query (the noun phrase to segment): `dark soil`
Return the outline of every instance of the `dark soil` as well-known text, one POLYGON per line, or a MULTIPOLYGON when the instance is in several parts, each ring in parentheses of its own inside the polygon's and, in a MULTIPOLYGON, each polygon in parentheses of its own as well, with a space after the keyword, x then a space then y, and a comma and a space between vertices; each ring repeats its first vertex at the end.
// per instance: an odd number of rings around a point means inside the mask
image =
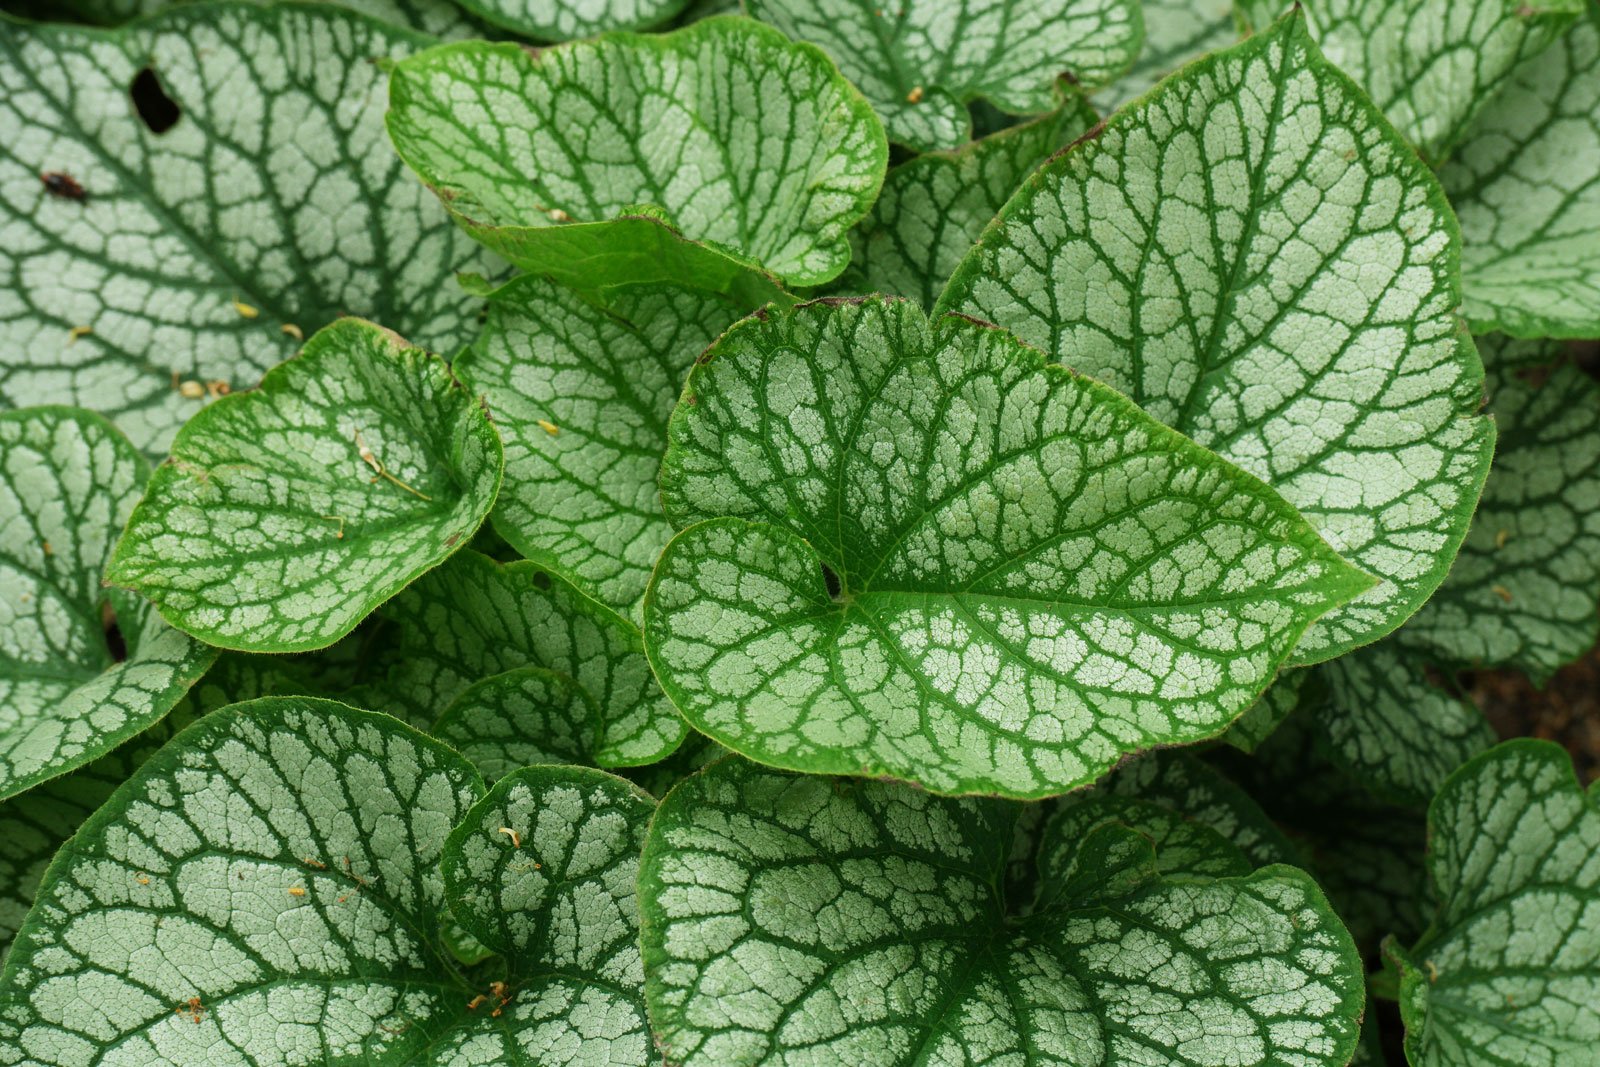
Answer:
POLYGON ((1482 671, 1465 677, 1466 689, 1502 738, 1528 736, 1552 740, 1564 746, 1572 755, 1580 780, 1586 785, 1600 777, 1600 644, 1580 659, 1558 672, 1542 691, 1517 671, 1482 671))

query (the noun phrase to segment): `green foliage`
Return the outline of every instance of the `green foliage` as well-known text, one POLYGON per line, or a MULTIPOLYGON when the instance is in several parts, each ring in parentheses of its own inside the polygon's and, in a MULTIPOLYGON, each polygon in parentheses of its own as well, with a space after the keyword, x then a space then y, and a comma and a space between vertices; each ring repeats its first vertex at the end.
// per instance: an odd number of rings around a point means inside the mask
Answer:
POLYGON ((835 1067, 1552 1067, 1600 1067, 1600 795, 1549 742, 1495 738, 1520 716, 1472 697, 1550 681, 1600 636, 1600 392, 1586 339, 1600 340, 1600 9, 1589 0, 805 0, 8 0, 0 25, 0 1056, 2 1067, 835 1067))

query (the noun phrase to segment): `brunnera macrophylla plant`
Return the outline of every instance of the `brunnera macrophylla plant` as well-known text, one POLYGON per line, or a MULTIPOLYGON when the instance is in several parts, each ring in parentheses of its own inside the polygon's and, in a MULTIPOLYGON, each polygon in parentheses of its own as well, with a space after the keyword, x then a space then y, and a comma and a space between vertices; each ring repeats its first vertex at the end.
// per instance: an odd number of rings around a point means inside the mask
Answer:
POLYGON ((344 4, 74 0, 0 25, 0 1065, 507 1065, 1175 1067, 1563 1067, 1600 1063, 1600 798, 1552 743, 1497 739, 1455 675, 1492 667, 1543 681, 1595 644, 1600 593, 1600 388, 1563 342, 1600 336, 1600 4, 1487 0, 999 0, 995 3, 750 0, 742 8, 664 0, 349 0, 344 4))

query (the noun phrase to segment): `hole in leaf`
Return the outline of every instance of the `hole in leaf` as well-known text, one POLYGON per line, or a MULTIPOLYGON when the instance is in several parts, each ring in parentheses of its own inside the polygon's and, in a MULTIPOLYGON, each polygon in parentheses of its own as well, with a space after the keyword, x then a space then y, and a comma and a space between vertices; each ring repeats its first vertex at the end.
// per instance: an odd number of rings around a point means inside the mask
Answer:
POLYGON ((822 564, 823 577, 830 597, 835 600, 839 599, 842 589, 842 585, 835 571, 826 565, 822 564))
POLYGON ((533 577, 533 583, 535 587, 543 591, 548 591, 552 585, 552 581, 550 577, 547 573, 541 571, 536 573, 533 577))
POLYGON ((166 93, 153 69, 145 67, 136 74, 130 86, 130 93, 139 117, 154 134, 162 134, 174 126, 181 116, 181 109, 166 93))
POLYGON ((109 603, 102 605, 102 622, 105 642, 114 662, 124 662, 127 658, 127 642, 116 620, 109 603))

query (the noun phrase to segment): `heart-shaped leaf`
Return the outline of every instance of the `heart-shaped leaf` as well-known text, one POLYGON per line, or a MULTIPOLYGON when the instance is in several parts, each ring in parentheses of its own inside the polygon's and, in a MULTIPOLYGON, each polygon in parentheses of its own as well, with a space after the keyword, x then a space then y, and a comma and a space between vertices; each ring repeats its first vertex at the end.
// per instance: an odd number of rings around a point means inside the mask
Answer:
POLYGON ((217 646, 254 651, 301 651, 327 646, 347 633, 381 603, 464 544, 486 517, 498 491, 502 467, 501 444, 481 405, 459 387, 442 361, 370 323, 345 319, 316 334, 300 356, 271 371, 256 391, 226 398, 186 423, 131 518, 108 571, 108 580, 146 595, 172 624, 217 646))
POLYGON ((1471 531, 1445 583, 1402 632, 1454 666, 1515 666, 1541 682, 1592 647, 1600 627, 1595 610, 1600 597, 1600 387, 1575 366, 1558 367, 1538 386, 1511 374, 1492 372, 1490 410, 1499 425, 1499 440, 1494 463, 1471 531))
POLYGON ((1243 878, 1163 877, 1149 839, 1113 823, 1075 840, 1064 823, 1040 843, 1038 865, 1049 894, 1029 915, 1018 914, 999 890, 1017 804, 940 798, 904 785, 791 776, 730 757, 682 783, 663 801, 646 843, 640 874, 646 992, 656 1032, 668 1061, 685 1065, 847 1063, 871 1067, 910 1063, 1053 1065, 1344 1065, 1354 1050, 1364 995, 1355 948, 1309 877, 1292 868, 1273 866, 1243 878))
POLYGON ((795 285, 821 284, 834 278, 848 263, 847 230, 867 212, 881 184, 888 153, 882 130, 867 104, 821 53, 748 19, 718 16, 659 37, 618 33, 532 53, 516 45, 476 43, 443 46, 398 64, 391 80, 389 132, 401 156, 439 195, 472 234, 525 269, 592 286, 597 268, 611 274, 610 258, 638 252, 658 266, 632 280, 689 280, 709 289, 725 288, 756 265, 795 285), (705 246, 676 239, 664 223, 705 246))
POLYGON ((1585 15, 1554 47, 1517 67, 1502 94, 1483 110, 1440 175, 1461 221, 1464 243, 1462 263, 1466 313, 1477 331, 1502 330, 1526 337, 1600 337, 1600 163, 1600 8, 1587 2, 1585 15))
POLYGON ((132 598, 111 596, 124 655, 114 654, 108 642, 107 597, 100 580, 114 543, 148 475, 148 466, 129 441, 102 419, 85 411, 55 407, 0 413, 0 613, 7 621, 0 629, 0 800, 101 757, 164 716, 209 666, 217 653, 162 623, 132 598))
POLYGON ((1459 321, 1458 236, 1439 183, 1353 84, 1318 54, 1297 15, 1267 32, 1186 68, 1030 179, 956 273, 938 306, 995 321, 1066 364, 1126 392, 1151 415, 1256 475, 1282 493, 1345 558, 1383 581, 1317 623, 1295 651, 1295 663, 1317 662, 1370 642, 1403 622, 1442 581, 1468 526, 1493 451, 1493 423, 1476 415, 1482 392, 1482 366, 1459 321))
POLYGON ((477 1017, 438 1045, 431 1062, 506 1065, 561 1063, 632 1065, 660 1064, 646 1018, 638 930, 637 884, 641 850, 655 801, 631 784, 596 770, 574 767, 528 767, 503 778, 450 835, 441 865, 452 910, 469 934, 505 957, 505 993, 494 992, 476 1009, 477 1017))
POLYGON ((1134 0, 1003 0, 974 5, 954 0, 906 0, 897 7, 881 7, 873 0, 748 0, 747 10, 797 40, 810 41, 826 51, 881 115, 891 140, 922 151, 953 148, 970 139, 971 125, 966 105, 980 97, 1013 114, 1043 113, 1054 107, 1054 81, 1065 72, 1085 87, 1103 84, 1127 68, 1139 50, 1143 32, 1139 6, 1134 0))
POLYGON ((383 654, 388 676, 380 683, 353 691, 350 698, 400 713, 421 726, 433 723, 473 683, 520 668, 535 667, 560 674, 577 686, 600 712, 599 736, 588 755, 603 767, 650 764, 670 754, 683 739, 687 728, 652 676, 637 626, 531 562, 502 564, 468 550, 411 585, 383 609, 398 631, 392 648, 383 654))
POLYGON ((1455 772, 1429 807, 1429 868, 1440 904, 1430 929, 1408 950, 1391 949, 1401 968, 1400 1007, 1406 1026, 1406 1052, 1412 1067, 1526 1067, 1531 1064, 1576 1066, 1593 1062, 1600 1020, 1600 810, 1594 788, 1586 794, 1575 779, 1569 756, 1553 743, 1528 739, 1504 743, 1455 772))
POLYGON ((1088 130, 1098 118, 1083 97, 1074 91, 1060 107, 1046 116, 1008 128, 953 151, 923 154, 890 169, 873 210, 851 233, 852 264, 832 288, 836 292, 893 294, 918 301, 924 308, 931 308, 948 278, 991 219, 1016 190, 1025 177, 1057 150, 1088 130))
MULTIPOLYGON (((1539 4, 1486 0, 1306 0, 1304 5, 1326 57, 1356 80, 1401 133, 1429 159, 1442 160, 1463 135, 1475 115, 1497 97, 1518 64, 1543 52, 1588 4, 1587 0, 1545 0, 1539 4)), ((1239 9, 1245 24, 1262 30, 1292 6, 1285 0, 1240 0, 1239 9)))
POLYGON ((644 600, 646 646, 665 691, 693 725, 734 750, 778 766, 821 773, 892 774, 943 792, 1059 793, 1095 779, 1128 751, 1214 736, 1251 703, 1313 618, 1368 586, 1264 485, 1157 423, 1111 390, 1055 366, 1002 332, 954 315, 930 324, 914 304, 876 300, 818 303, 744 320, 721 338, 695 368, 672 420, 661 488, 669 518, 684 529, 664 551, 644 600))
POLYGON ((180 424, 223 390, 252 385, 310 334, 343 314, 364 314, 426 346, 449 352, 470 337, 475 302, 450 280, 457 271, 495 272, 500 266, 465 237, 382 144, 383 62, 416 51, 424 39, 353 13, 315 6, 191 4, 112 33, 57 25, 6 24, 0 39, 0 122, 9 148, 0 159, 0 276, 18 295, 0 313, 0 350, 28 355, 0 365, 0 401, 8 406, 58 402, 63 396, 114 418, 141 451, 163 454, 180 424))
POLYGON ((101 1062, 214 1064, 225 1047, 238 1063, 271 1066, 358 1061, 375 1067, 464 1062, 496 1067, 549 1062, 579 1046, 621 1065, 656 1063, 644 1024, 634 891, 640 845, 654 802, 623 780, 582 768, 532 768, 513 774, 482 802, 483 784, 461 756, 390 718, 326 701, 271 697, 212 713, 150 758, 76 833, 47 872, 0 981, 0 1048, 20 1051, 29 1063, 65 1067, 91 1055, 101 1062), (464 972, 447 952, 443 933, 447 904, 469 931, 506 954, 502 963, 464 972))
POLYGON ((484 397, 506 449, 506 480, 493 515, 495 526, 522 555, 556 571, 619 612, 635 613, 653 564, 672 533, 661 508, 657 483, 667 424, 690 366, 720 332, 749 309, 718 293, 670 285, 634 286, 611 291, 604 300, 588 298, 541 277, 524 276, 491 294, 484 332, 452 367, 474 394, 484 397))

